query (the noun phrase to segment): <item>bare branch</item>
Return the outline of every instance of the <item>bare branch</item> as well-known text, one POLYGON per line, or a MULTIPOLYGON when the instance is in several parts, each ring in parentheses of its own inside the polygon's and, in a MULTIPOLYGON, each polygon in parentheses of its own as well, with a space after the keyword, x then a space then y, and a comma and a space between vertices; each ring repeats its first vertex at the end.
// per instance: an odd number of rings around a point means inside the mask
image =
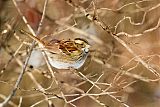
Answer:
MULTIPOLYGON (((10 94, 0 105, 0 107, 2 107, 6 105, 9 101, 15 94, 18 87, 22 79, 23 75, 24 74, 27 67, 27 65, 29 61, 31 54, 35 44, 35 42, 33 42, 31 47, 29 51, 29 53, 27 57, 23 67, 22 66, 22 70, 19 76, 13 89, 10 94)), ((25 22, 28 28, 34 36, 38 35, 39 34, 41 29, 41 25, 43 21, 45 15, 45 11, 44 12, 41 19, 38 29, 36 33, 35 35, 35 33, 28 23, 27 22, 26 18, 25 18, 18 7, 18 6, 15 0, 12 0, 18 12, 22 18, 24 22, 25 22)), ((45 9, 47 4, 48 0, 45 0, 44 11, 45 9)))

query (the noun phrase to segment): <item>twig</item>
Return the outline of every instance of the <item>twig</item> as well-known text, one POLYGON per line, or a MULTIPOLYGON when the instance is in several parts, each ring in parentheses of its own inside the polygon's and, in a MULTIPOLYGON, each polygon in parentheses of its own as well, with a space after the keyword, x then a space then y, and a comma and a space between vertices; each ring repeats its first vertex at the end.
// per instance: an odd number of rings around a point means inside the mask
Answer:
MULTIPOLYGON (((28 72, 27 73, 28 75, 36 86, 39 87, 37 88, 43 92, 43 93, 45 93, 45 89, 39 84, 35 78, 32 73, 28 72)), ((49 104, 49 102, 48 98, 45 94, 42 95, 44 96, 46 100, 45 101, 47 100, 49 104)))
POLYGON ((155 70, 151 67, 149 67, 147 63, 142 60, 130 47, 121 39, 116 35, 118 34, 113 33, 110 28, 109 26, 108 26, 101 20, 96 16, 95 17, 86 12, 86 11, 83 7, 79 6, 75 8, 79 8, 85 15, 88 19, 94 22, 98 25, 105 31, 109 34, 123 46, 135 57, 137 58, 135 60, 139 61, 141 64, 155 75, 158 76, 159 79, 160 75, 156 70, 155 70))
POLYGON ((21 96, 20 98, 18 107, 21 107, 23 98, 21 96))
MULTIPOLYGON (((31 54, 35 44, 35 41, 33 41, 32 44, 32 46, 31 46, 27 57, 23 67, 22 66, 22 70, 19 76, 13 89, 9 95, 0 105, 0 107, 2 107, 6 105, 11 99, 15 94, 18 87, 22 79, 28 64, 31 54)), ((38 29, 36 33, 35 35, 35 33, 31 27, 27 22, 26 18, 24 17, 22 13, 18 7, 18 6, 15 0, 12 0, 12 1, 14 4, 18 12, 27 26, 28 28, 34 36, 39 35, 39 34, 41 30, 41 26, 44 19, 46 7, 48 2, 48 0, 45 0, 44 8, 42 18, 41 16, 41 20, 39 24, 38 29)))
MULTIPOLYGON (((105 94, 104 93, 114 100, 121 104, 122 105, 126 107, 130 107, 128 105, 122 102, 114 96, 110 94, 110 93, 105 91, 105 90, 102 89, 92 81, 89 79, 84 75, 80 72, 77 72, 90 83, 95 86, 95 87, 101 91, 103 92, 98 94, 101 95, 105 94)), ((86 92, 85 95, 87 94, 86 92)), ((97 94, 92 94, 95 95, 97 94)))
POLYGON ((22 48, 23 44, 22 42, 20 45, 14 53, 15 54, 11 55, 11 57, 8 61, 0 72, 0 77, 2 74, 8 66, 10 63, 15 57, 21 48, 22 48))
MULTIPOLYGON (((13 103, 15 102, 9 101, 8 104, 13 107, 17 107, 17 104, 13 103)), ((4 95, 0 94, 0 98, 5 100, 7 97, 4 95)))
POLYGON ((82 35, 88 37, 98 44, 102 45, 103 43, 104 42, 95 36, 97 35, 90 34, 86 32, 84 32, 84 31, 77 28, 73 26, 67 25, 67 24, 60 21, 56 21, 57 24, 67 28, 72 31, 82 35))

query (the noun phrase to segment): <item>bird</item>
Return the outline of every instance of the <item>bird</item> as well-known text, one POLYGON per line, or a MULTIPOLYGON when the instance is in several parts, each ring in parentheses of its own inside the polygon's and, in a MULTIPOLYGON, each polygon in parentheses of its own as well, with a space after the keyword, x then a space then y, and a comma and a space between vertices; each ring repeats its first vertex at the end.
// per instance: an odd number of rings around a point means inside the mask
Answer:
POLYGON ((77 69, 81 68, 84 64, 90 52, 89 49, 90 49, 90 45, 86 39, 80 38, 76 38, 72 40, 71 39, 67 40, 62 39, 62 40, 54 38, 48 41, 46 41, 42 40, 28 32, 23 30, 20 30, 21 33, 26 35, 33 39, 34 40, 41 46, 42 46, 42 50, 44 50, 45 51, 48 58, 48 60, 52 67, 59 69, 71 69, 69 68, 77 69))

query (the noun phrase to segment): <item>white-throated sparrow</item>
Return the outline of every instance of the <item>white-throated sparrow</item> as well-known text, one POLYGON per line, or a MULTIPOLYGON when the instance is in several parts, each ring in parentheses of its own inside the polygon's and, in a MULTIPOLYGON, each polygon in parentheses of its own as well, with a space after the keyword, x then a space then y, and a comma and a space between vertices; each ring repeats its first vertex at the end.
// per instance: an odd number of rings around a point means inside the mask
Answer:
POLYGON ((49 41, 45 41, 41 40, 37 37, 36 37, 29 33, 23 30, 20 30, 20 32, 27 35, 31 38, 33 39, 40 44, 41 44, 43 49, 46 53, 49 60, 49 63, 54 67, 58 69, 69 69, 71 68, 78 69, 84 64, 86 59, 89 54, 89 50, 90 46, 88 42, 84 39, 80 38, 76 38, 73 40, 63 40, 53 39, 49 41))

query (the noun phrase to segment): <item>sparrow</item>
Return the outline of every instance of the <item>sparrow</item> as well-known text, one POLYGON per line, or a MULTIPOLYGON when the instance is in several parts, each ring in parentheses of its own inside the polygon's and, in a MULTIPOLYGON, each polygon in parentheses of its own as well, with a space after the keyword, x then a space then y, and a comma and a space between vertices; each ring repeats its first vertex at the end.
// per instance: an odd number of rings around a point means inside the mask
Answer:
POLYGON ((20 30, 21 33, 26 35, 28 36, 37 42, 42 49, 43 50, 46 52, 48 59, 48 60, 52 67, 59 69, 71 69, 69 68, 77 69, 81 68, 84 64, 89 54, 89 50, 90 46, 87 40, 86 40, 82 38, 76 38, 72 40, 71 39, 67 40, 52 39, 48 41, 46 41, 42 40, 35 36, 30 33, 27 32, 23 30, 20 30))

